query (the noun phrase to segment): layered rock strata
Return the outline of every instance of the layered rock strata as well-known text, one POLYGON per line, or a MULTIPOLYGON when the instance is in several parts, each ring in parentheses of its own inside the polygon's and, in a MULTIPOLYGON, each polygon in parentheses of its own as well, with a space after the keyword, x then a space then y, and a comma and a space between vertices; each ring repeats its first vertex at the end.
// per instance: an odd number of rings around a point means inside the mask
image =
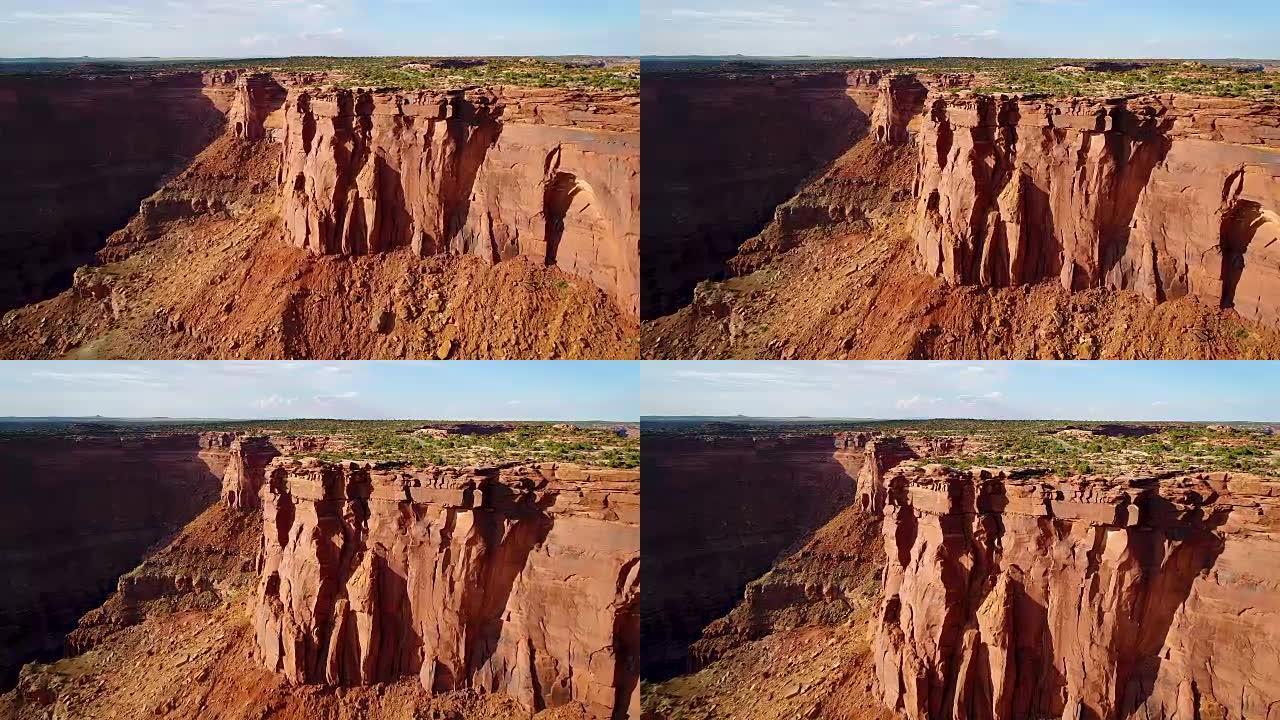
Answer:
POLYGON ((292 244, 320 254, 369 254, 404 248, 421 255, 449 252, 474 254, 494 262, 517 256, 560 267, 601 287, 622 309, 638 313, 639 165, 639 108, 635 98, 619 93, 494 88, 410 93, 289 88, 283 121, 282 210, 286 234, 292 244))
POLYGON ((127 437, 35 437, 0 440, 0 477, 15 479, 6 487, 7 501, 22 512, 12 512, 0 526, 0 659, 0 688, 10 687, 24 661, 55 657, 63 651, 63 638, 85 612, 100 604, 116 586, 117 578, 137 565, 148 549, 187 523, 217 498, 219 480, 230 458, 231 437, 222 434, 127 437))
POLYGON ((925 271, 953 283, 996 287, 1055 280, 1069 291, 1098 287, 1133 290, 1156 302, 1190 295, 1213 307, 1234 308, 1243 317, 1277 327, 1280 321, 1280 126, 1280 114, 1273 105, 1177 95, 1101 100, 1048 100, 1029 97, 948 97, 932 94, 918 135, 919 159, 915 229, 919 264, 925 271))
POLYGON ((1048 718, 1181 720, 1280 717, 1280 679, 1274 663, 1280 650, 1280 481, 1227 472, 1111 478, 1093 476, 1067 479, 1026 472, 976 470, 968 472, 907 462, 883 474, 884 599, 873 639, 877 689, 886 706, 913 720, 1048 718))
POLYGON ((641 458, 651 487, 648 516, 642 530, 642 544, 646 558, 642 621, 644 641, 643 671, 646 678, 661 679, 687 670, 689 648, 707 624, 726 613, 740 597, 748 582, 764 574, 780 555, 854 501, 854 479, 860 471, 868 434, 843 435, 834 444, 831 435, 703 438, 646 433, 641 458))
POLYGON ((264 664, 295 682, 351 686, 416 676, 428 692, 472 687, 509 694, 533 711, 579 701, 598 718, 639 718, 639 475, 637 471, 593 470, 558 464, 417 470, 364 463, 277 458, 267 466, 262 496, 264 557, 254 616, 258 652, 264 664))

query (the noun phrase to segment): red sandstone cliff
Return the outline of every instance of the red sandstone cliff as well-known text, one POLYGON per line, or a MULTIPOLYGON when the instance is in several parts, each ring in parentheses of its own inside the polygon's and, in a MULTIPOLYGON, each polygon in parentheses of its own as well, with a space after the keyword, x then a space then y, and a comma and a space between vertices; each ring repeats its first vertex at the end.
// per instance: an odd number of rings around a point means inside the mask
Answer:
POLYGON ((280 458, 269 465, 263 495, 264 560, 254 615, 258 651, 266 666, 297 682, 349 686, 416 677, 428 693, 473 687, 511 695, 533 711, 579 701, 597 718, 638 718, 639 582, 639 485, 636 471, 590 470, 555 464, 496 468, 405 470, 358 463, 329 464, 280 458))
POLYGON ((7 357, 499 357, 634 357, 639 296, 639 101, 635 93, 497 86, 428 92, 334 89, 324 77, 227 71, 149 76, 144 80, 42 77, 0 82, 0 147, 24 138, 11 152, 24 183, 0 185, 0 207, 10 207, 17 225, 0 238, 16 260, 0 272, 0 310, 19 305, 0 325, 0 352, 7 357), (93 131, 68 135, 62 128, 73 124, 93 131))
POLYGON ((0 695, 0 717, 43 718, 55 706, 70 717, 137 716, 134 710, 177 717, 257 718, 268 704, 284 718, 346 712, 369 696, 408 712, 463 707, 449 718, 515 718, 554 708, 603 719, 639 719, 639 472, 552 464, 420 469, 355 462, 327 463, 291 455, 336 447, 334 438, 207 433, 126 440, 113 436, 2 444, 0 462, 34 490, 68 485, 70 462, 101 492, 54 493, 62 512, 35 512, 45 534, 33 537, 22 522, 10 522, 4 538, 5 575, 13 584, 0 609, 6 646, 15 664, 54 653, 79 616, 66 642, 73 678, 58 664, 27 666, 16 692, 0 695), (136 668, 153 660, 182 678, 156 683, 136 668), (184 626, 156 647, 153 628, 184 626), (65 617, 57 628, 29 622, 33 616, 65 617), (101 607, 93 608, 117 577, 116 591, 101 607), (50 551, 68 572, 49 572, 50 551), (154 541, 176 532, 173 542, 161 549, 154 541), (67 609, 51 608, 48 598, 60 598, 67 609), (39 554, 43 573, 29 569, 39 554), (299 690, 297 682, 329 686, 299 690), (220 475, 224 498, 215 503, 220 475), (201 506, 217 505, 192 520, 201 506))
POLYGON ((645 694, 646 717, 791 718, 806 717, 946 719, 1089 718, 1096 720, 1197 720, 1207 718, 1274 718, 1280 706, 1275 660, 1280 652, 1280 480, 1235 473, 1170 473, 1129 477, 1055 477, 1036 470, 955 470, 913 459, 919 454, 967 455, 981 449, 966 438, 855 437, 866 449, 857 481, 859 501, 808 537, 806 543, 749 584, 739 606, 707 627, 694 647, 695 671, 645 694))
POLYGON ((291 89, 284 109, 282 182, 284 227, 291 243, 316 253, 352 255, 407 248, 420 255, 448 252, 475 254, 493 263, 522 254, 591 280, 631 314, 638 313, 639 161, 639 106, 635 98, 620 93, 494 88, 438 92, 398 93, 366 91, 291 89))
MULTIPOLYGON (((848 92, 863 113, 836 126, 809 125, 788 116, 790 103, 823 107, 822 118, 838 117, 807 88, 822 74, 797 74, 768 101, 738 104, 771 109, 756 122, 732 123, 726 137, 768 131, 768 146, 786 152, 759 186, 778 190, 771 196, 698 179, 677 161, 704 156, 703 167, 735 167, 731 177, 748 177, 753 135, 731 147, 693 143, 672 132, 664 150, 676 159, 650 168, 652 178, 673 177, 668 198, 649 207, 681 207, 679 198, 707 189, 695 209, 668 216, 645 224, 645 291, 664 305, 646 314, 643 356, 656 359, 1091 358, 1270 358, 1280 353, 1280 301, 1275 240, 1280 233, 1280 110, 1272 103, 1173 95, 1096 99, 974 95, 972 74, 875 74, 830 81, 824 99, 848 92), (826 160, 789 146, 794 137, 808 138, 812 149, 845 145, 826 160), (680 229, 699 228, 705 218, 708 232, 683 236, 680 229)), ((722 84, 740 94, 759 90, 766 78, 720 73, 656 79, 694 110, 713 103, 722 84)), ((685 134, 726 124, 718 115, 689 111, 677 116, 685 134)))
POLYGON ((918 206, 915 231, 921 267, 953 283, 999 286, 1055 279, 1067 290, 1101 287, 1136 290, 1155 302, 1189 295, 1215 307, 1233 307, 1244 317, 1274 326, 1280 323, 1280 275, 1274 243, 1280 236, 1280 117, 1274 106, 1241 101, 1170 96, 1102 101, 1064 101, 980 96, 960 99, 931 98, 919 135, 918 206))
POLYGON ((1059 478, 991 471, 967 473, 907 463, 884 477, 885 599, 876 633, 875 654, 879 691, 884 701, 910 718, 1133 717, 1173 720, 1213 717, 1270 718, 1280 709, 1280 684, 1271 661, 1280 656, 1280 545, 1274 538, 1280 523, 1280 482, 1246 475, 1222 473, 1134 478, 1059 478))

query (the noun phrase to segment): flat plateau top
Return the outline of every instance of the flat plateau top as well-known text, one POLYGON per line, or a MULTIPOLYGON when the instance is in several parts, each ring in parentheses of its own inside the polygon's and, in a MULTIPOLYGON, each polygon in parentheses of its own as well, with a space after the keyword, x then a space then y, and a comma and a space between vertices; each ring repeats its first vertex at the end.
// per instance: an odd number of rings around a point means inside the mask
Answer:
POLYGON ((32 58, 0 60, 0 75, 10 74, 68 76, 103 76, 184 71, 248 70, 324 75, 323 83, 344 87, 374 87, 410 90, 446 88, 473 85, 637 91, 639 87, 639 61, 623 57, 569 56, 561 57, 308 57, 217 59, 115 58, 32 58))
POLYGON ((1040 469, 1061 477, 1103 473, 1112 474, 1230 471, 1280 478, 1280 424, 1241 422, 1232 423, 1020 421, 961 420, 873 420, 776 419, 744 418, 641 418, 645 437, 680 436, 691 438, 756 438, 872 432, 905 439, 922 460, 959 469, 984 468, 1040 469))
POLYGON ((55 440, 70 437, 113 443, 162 436, 189 435, 199 432, 280 436, 284 444, 299 446, 296 454, 313 456, 326 461, 359 460, 402 463, 419 466, 457 466, 525 462, 567 462, 597 467, 638 468, 640 443, 637 423, 594 421, 555 422, 551 421, 330 420, 170 420, 166 419, 132 420, 77 418, 0 418, 0 441, 34 442, 43 437, 55 440))
POLYGON ((782 75, 809 72, 847 72, 856 70, 971 75, 970 79, 954 88, 986 94, 1043 94, 1055 97, 1109 97, 1171 93, 1264 100, 1280 100, 1280 60, 1223 59, 1211 60, 1150 59, 1146 60, 1044 58, 936 58, 856 59, 712 57, 698 58, 644 58, 641 63, 643 75, 677 75, 710 74, 747 76, 782 75))

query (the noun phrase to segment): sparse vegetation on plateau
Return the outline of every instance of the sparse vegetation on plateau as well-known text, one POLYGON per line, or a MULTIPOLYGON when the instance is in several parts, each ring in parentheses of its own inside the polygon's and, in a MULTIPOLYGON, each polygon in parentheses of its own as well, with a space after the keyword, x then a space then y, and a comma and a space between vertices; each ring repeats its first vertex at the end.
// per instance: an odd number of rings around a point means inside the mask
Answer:
POLYGON ((292 73, 325 73, 324 83, 345 87, 374 87, 410 90, 502 85, 528 87, 567 88, 637 92, 639 87, 639 63, 632 59, 617 57, 428 57, 406 56, 367 57, 318 57, 248 58, 221 60, 88 60, 81 62, 12 62, 0 65, 0 72, 71 74, 124 74, 146 72, 248 69, 292 73))
POLYGON ((708 72, 751 74, 809 71, 846 71, 855 69, 938 73, 947 72, 974 74, 973 91, 992 94, 1042 94, 1054 97, 1085 97, 1098 98, 1167 93, 1273 100, 1280 99, 1280 63, 1272 61, 1230 60, 1213 61, 1153 60, 1105 60, 1058 58, 922 58, 850 60, 788 59, 692 58, 648 61, 642 65, 645 72, 677 73, 708 72))
POLYGON ((349 450, 323 453, 318 456, 328 460, 363 459, 408 463, 414 465, 466 465, 517 462, 571 462, 615 468, 633 468, 639 466, 639 438, 626 438, 614 427, 582 427, 572 424, 557 423, 553 424, 524 424, 494 427, 499 432, 464 430, 439 437, 406 428, 365 429, 353 434, 349 450))
POLYGON ((707 421, 643 421, 645 435, 661 433, 710 437, 725 436, 829 434, 844 431, 874 431, 924 439, 954 438, 963 441, 963 448, 921 459, 963 469, 979 467, 1036 468, 1061 476, 1163 472, 1237 471, 1280 477, 1280 436, 1272 425, 1257 423, 1118 423, 1047 421, 929 420, 897 421, 837 421, 803 420, 784 421, 744 418, 707 421))
POLYGON ((34 419, 0 422, 0 437, 16 435, 130 436, 206 432, 237 432, 253 434, 330 438, 336 441, 315 456, 325 460, 369 460, 417 465, 472 465, 517 462, 569 462, 599 467, 636 468, 640 461, 640 443, 635 424, 599 422, 502 422, 299 420, 260 421, 162 420, 149 421, 89 420, 60 421, 34 419))

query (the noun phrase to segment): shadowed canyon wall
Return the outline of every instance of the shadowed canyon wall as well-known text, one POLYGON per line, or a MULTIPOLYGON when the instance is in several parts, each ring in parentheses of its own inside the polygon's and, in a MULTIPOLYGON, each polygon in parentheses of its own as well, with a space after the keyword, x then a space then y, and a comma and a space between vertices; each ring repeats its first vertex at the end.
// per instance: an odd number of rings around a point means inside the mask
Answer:
POLYGON ((661 316, 687 304, 698 281, 724 276, 724 262, 732 257, 741 243, 759 231, 805 178, 850 148, 866 132, 879 90, 879 72, 812 73, 787 77, 682 74, 645 71, 641 91, 649 146, 644 187, 642 284, 644 288, 643 318, 661 316))
POLYGON ((1280 162, 1280 112, 1275 107, 1238 100, 1165 95, 1124 101, 930 97, 919 133, 918 207, 915 232, 921 268, 952 283, 1003 286, 1054 280, 1070 291, 1095 287, 1134 290, 1157 302, 1189 295, 1212 307, 1235 308, 1243 317, 1273 326, 1280 325, 1280 162))
POLYGON ((905 462, 883 476, 883 528, 885 553, 884 597, 873 645, 878 690, 886 706, 914 720, 946 718, 1003 719, 1031 717, 1174 720, 1280 717, 1280 677, 1274 672, 1280 646, 1280 482, 1242 474, 1216 473, 1151 477, 1058 479, 1025 473, 954 470, 905 462))
POLYGON ((642 599, 643 671, 646 678, 659 679, 686 671, 689 647, 708 623, 724 614, 740 597, 747 583, 767 571, 778 556, 854 501, 854 480, 862 463, 864 438, 856 437, 833 444, 832 436, 756 437, 696 437, 646 433, 641 452, 650 491, 642 539, 645 593, 642 599))
POLYGON ((95 251, 138 210, 139 203, 212 141, 222 129, 235 89, 194 72, 134 77, 0 76, 0 157, 4 157, 5 171, 0 180, 0 252, 7 261, 0 268, 0 311, 41 300, 69 287, 75 267, 90 262, 95 251))
POLYGON ((266 466, 263 502, 264 560, 254 615, 258 651, 266 667, 283 673, 293 682, 353 686, 417 677, 428 692, 474 687, 508 694, 533 711, 581 701, 594 718, 639 718, 639 472, 632 470, 591 470, 563 464, 474 468, 395 469, 371 464, 278 458, 266 466))
POLYGON ((218 497, 219 479, 228 460, 231 437, 219 434, 144 437, 81 438, 41 436, 0 441, 0 474, 9 511, 0 529, 0 688, 9 688, 23 662, 60 656, 65 634, 73 628, 82 614, 101 603, 115 587, 117 578, 137 565, 149 549, 182 527, 218 497))

